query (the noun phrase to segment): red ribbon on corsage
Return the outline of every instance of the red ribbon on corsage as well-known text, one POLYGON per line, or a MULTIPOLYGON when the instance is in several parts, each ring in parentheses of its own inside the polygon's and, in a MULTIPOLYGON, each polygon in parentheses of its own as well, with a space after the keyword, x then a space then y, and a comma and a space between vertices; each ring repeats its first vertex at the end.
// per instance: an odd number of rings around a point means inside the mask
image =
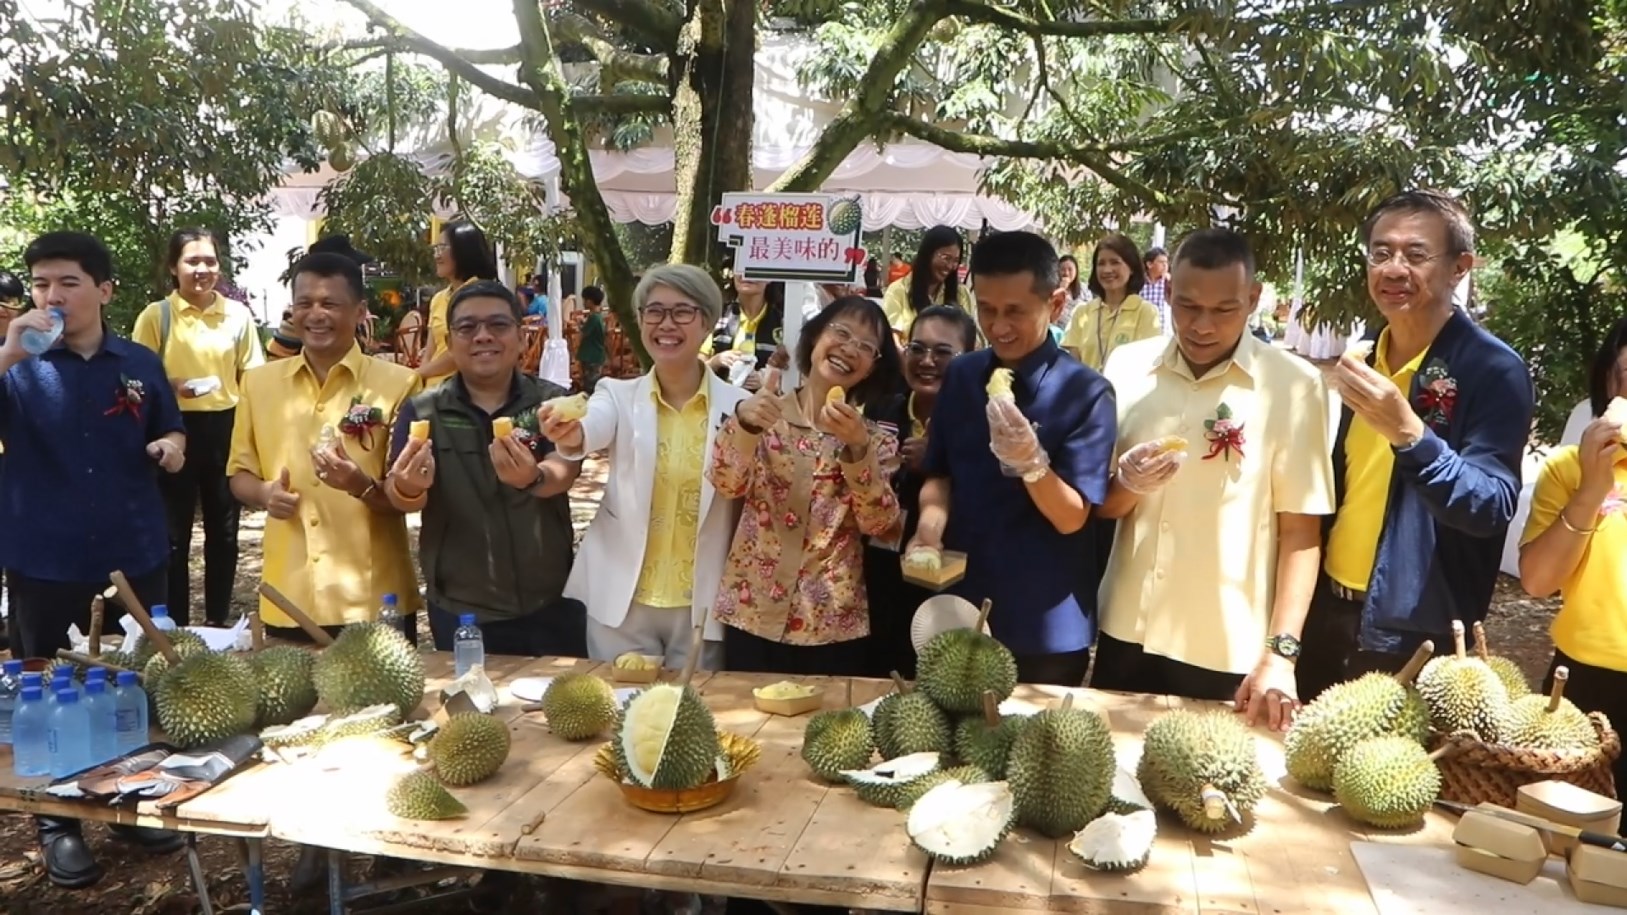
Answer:
POLYGON ((1222 402, 1217 409, 1215 419, 1205 420, 1206 439, 1209 444, 1208 452, 1203 456, 1203 460, 1210 460, 1218 456, 1228 462, 1234 453, 1241 460, 1244 455, 1245 436, 1243 423, 1233 421, 1231 408, 1222 402))
POLYGON ((116 392, 114 405, 103 413, 109 417, 127 413, 139 422, 141 418, 141 408, 144 401, 144 386, 141 381, 121 375, 121 383, 116 392))
POLYGON ((359 396, 353 399, 350 408, 339 424, 339 429, 341 433, 356 440, 365 452, 371 449, 370 440, 372 430, 383 427, 383 414, 380 408, 364 404, 359 396))

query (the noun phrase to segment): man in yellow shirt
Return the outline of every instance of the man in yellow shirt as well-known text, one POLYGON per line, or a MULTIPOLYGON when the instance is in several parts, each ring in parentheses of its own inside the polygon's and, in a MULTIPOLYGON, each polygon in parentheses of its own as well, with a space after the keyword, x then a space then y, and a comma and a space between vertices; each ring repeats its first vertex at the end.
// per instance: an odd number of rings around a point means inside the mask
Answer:
POLYGON ((1334 483, 1328 448, 1327 396, 1319 375, 1312 366, 1257 339, 1246 331, 1261 290, 1247 239, 1229 229, 1211 228, 1188 235, 1176 252, 1170 288, 1174 337, 1128 343, 1113 352, 1104 373, 1117 392, 1119 467, 1100 514, 1120 520, 1104 586, 1092 684, 1094 688, 1232 701, 1255 722, 1286 730, 1296 704, 1294 666, 1305 616, 1317 581, 1320 552, 1320 518, 1334 509, 1334 483))
MULTIPOLYGON (((245 505, 267 512, 263 577, 324 627, 375 617, 385 594, 396 594, 402 613, 410 618, 419 604, 403 516, 390 503, 383 489, 391 425, 402 404, 421 387, 411 369, 364 355, 356 343, 356 329, 365 308, 361 271, 354 261, 334 253, 309 254, 292 269, 293 319, 303 342, 301 355, 253 369, 244 375, 228 470, 234 495, 245 505)), ((264 600, 260 611, 267 626, 295 634, 294 621, 264 600)))

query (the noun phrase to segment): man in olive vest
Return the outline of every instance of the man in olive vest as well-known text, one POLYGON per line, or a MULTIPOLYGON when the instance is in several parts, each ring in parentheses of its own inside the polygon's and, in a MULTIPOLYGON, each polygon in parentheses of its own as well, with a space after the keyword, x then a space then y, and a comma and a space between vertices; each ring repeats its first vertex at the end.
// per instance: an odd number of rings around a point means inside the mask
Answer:
POLYGON ((481 629, 487 654, 586 656, 584 606, 561 595, 573 561, 573 534, 567 493, 578 476, 580 464, 562 459, 537 431, 536 410, 544 401, 568 393, 557 385, 520 373, 522 310, 514 294, 500 283, 480 280, 457 290, 448 307, 449 344, 458 373, 445 384, 417 395, 401 409, 395 429, 387 494, 399 511, 423 511, 420 557, 436 649, 450 651, 460 615, 473 614, 481 629), (413 425, 427 421, 427 437, 413 435, 413 425))

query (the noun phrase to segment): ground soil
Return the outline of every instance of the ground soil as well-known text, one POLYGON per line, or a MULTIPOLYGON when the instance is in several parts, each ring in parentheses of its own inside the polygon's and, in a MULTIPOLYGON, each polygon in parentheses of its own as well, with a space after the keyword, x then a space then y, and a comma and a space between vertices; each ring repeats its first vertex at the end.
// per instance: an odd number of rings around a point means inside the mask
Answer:
MULTIPOLYGON (((87 835, 107 873, 101 882, 90 889, 70 892, 56 889, 45 880, 39 862, 32 819, 16 815, 0 816, 0 904, 10 915, 188 915, 201 910, 182 854, 156 859, 112 841, 100 826, 87 826, 87 835)), ((1487 642, 1496 652, 1514 658, 1534 684, 1540 682, 1553 652, 1547 629, 1557 603, 1527 597, 1514 580, 1505 577, 1499 580, 1487 629, 1487 642)), ((540 879, 489 880, 481 896, 425 905, 413 911, 447 913, 504 911, 585 915, 597 909, 602 900, 585 887, 540 879)), ((269 911, 295 915, 328 911, 325 888, 296 891, 290 883, 299 854, 298 846, 270 840, 265 846, 269 911)), ((247 903, 247 888, 238 842, 204 836, 197 844, 216 911, 247 903)), ((250 606, 260 575, 264 515, 246 514, 241 531, 242 550, 235 601, 237 612, 250 606)), ((596 509, 604 481, 603 463, 590 460, 573 494, 573 515, 579 534, 596 509)), ((348 861, 347 874, 359 881, 376 871, 400 874, 401 863, 359 858, 348 861)), ((365 903, 413 899, 434 891, 419 888, 365 903)), ((193 591, 201 594, 201 567, 195 565, 193 591)), ((650 907, 670 911, 674 908, 668 904, 650 907)))

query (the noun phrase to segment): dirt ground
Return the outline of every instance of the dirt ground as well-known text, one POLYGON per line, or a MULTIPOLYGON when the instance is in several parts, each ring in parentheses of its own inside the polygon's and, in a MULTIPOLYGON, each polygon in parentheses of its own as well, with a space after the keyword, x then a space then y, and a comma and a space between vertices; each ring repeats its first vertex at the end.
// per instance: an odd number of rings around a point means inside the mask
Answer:
MULTIPOLYGON (((87 835, 107 873, 101 882, 88 890, 66 892, 50 886, 39 863, 31 818, 0 815, 0 904, 9 915, 188 915, 201 910, 182 854, 155 859, 111 841, 100 826, 87 827, 87 835)), ((1552 644, 1546 632, 1557 602, 1529 599, 1512 579, 1500 579, 1487 625, 1487 641, 1495 652, 1514 658, 1534 683, 1540 682, 1551 658, 1552 644)), ((413 911, 441 913, 508 911, 567 915, 589 915, 602 901, 593 889, 560 881, 503 878, 486 881, 480 896, 427 904, 413 911)), ((296 915, 328 911, 325 887, 296 892, 290 884, 300 849, 287 843, 269 841, 265 853, 269 911, 296 915)), ((216 912, 241 905, 246 912, 247 886, 237 841, 203 836, 197 844, 216 912)), ((241 530, 242 553, 234 603, 239 612, 250 605, 259 582, 264 515, 247 514, 241 530)), ((604 486, 604 465, 591 459, 573 493, 573 517, 580 535, 596 508, 604 486)), ((355 881, 379 874, 400 875, 402 864, 358 858, 347 863, 347 874, 355 881)), ((357 904, 357 910, 388 900, 405 901, 431 894, 434 888, 403 891, 357 904)), ((193 568, 194 594, 201 593, 201 565, 193 568)), ((670 903, 645 908, 672 911, 670 903)))

